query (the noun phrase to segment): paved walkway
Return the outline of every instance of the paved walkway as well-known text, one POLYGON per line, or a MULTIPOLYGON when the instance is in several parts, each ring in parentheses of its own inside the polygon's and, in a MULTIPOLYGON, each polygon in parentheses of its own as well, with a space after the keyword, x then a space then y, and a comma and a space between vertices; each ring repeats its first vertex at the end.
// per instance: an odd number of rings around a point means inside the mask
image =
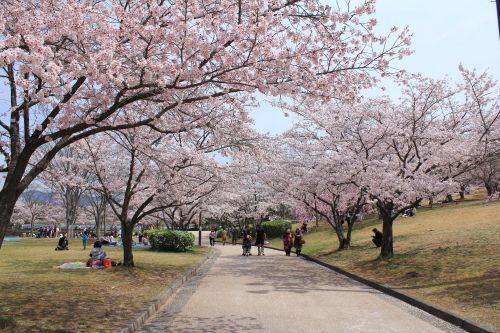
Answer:
POLYGON ((293 255, 288 258, 281 252, 266 249, 266 256, 255 256, 256 248, 252 247, 253 257, 241 257, 241 246, 216 245, 216 254, 204 265, 199 274, 189 282, 153 317, 143 326, 141 332, 300 332, 304 333, 317 332, 382 332, 386 333, 423 332, 427 333, 444 332, 463 332, 463 331, 428 314, 332 271, 293 255))

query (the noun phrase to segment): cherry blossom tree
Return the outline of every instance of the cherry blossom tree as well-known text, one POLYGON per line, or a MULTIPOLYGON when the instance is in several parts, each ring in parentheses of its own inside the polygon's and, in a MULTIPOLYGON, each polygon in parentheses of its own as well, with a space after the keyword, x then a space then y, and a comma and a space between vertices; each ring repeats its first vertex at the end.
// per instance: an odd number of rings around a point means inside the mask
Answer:
POLYGON ((51 162, 45 171, 41 175, 41 179, 51 187, 53 192, 59 197, 65 210, 66 229, 70 238, 73 238, 73 229, 78 217, 82 203, 82 196, 87 189, 90 173, 88 169, 83 166, 83 161, 88 157, 82 152, 77 150, 75 147, 70 146, 61 150, 51 162))
POLYGON ((88 206, 84 207, 85 211, 89 214, 94 221, 95 225, 96 235, 99 240, 102 235, 102 230, 106 231, 106 226, 107 208, 108 206, 106 198, 104 194, 95 190, 91 189, 85 192, 85 195, 88 200, 88 206))
MULTIPOLYGON (((498 142, 498 103, 493 101, 491 109, 486 109, 487 101, 471 97, 470 84, 455 86, 446 81, 427 79, 419 75, 407 75, 400 81, 402 96, 395 102, 383 97, 353 104, 333 102, 327 107, 313 100, 300 105, 292 106, 292 110, 305 118, 302 141, 314 140, 319 142, 318 151, 313 148, 299 150, 303 152, 309 150, 306 169, 315 170, 319 161, 338 158, 345 172, 333 177, 343 185, 343 176, 351 174, 356 177, 347 179, 360 190, 359 194, 366 193, 369 200, 375 203, 383 222, 384 238, 380 256, 387 257, 393 255, 393 222, 404 211, 419 204, 422 199, 440 194, 451 193, 459 188, 455 179, 482 164, 486 155, 482 148, 490 142, 498 142)), ((488 77, 461 70, 464 74, 478 79, 475 86, 491 89, 493 85, 488 77)), ((313 178, 325 179, 333 172, 327 168, 313 178)), ((313 180, 307 179, 300 189, 315 184, 313 180)), ((297 157, 298 163, 305 160, 297 157)), ((497 100, 498 94, 490 98, 497 100)), ((357 200, 350 198, 351 203, 357 200)))
POLYGON ((256 91, 272 96, 305 94, 322 98, 354 98, 359 90, 373 84, 377 73, 386 73, 392 60, 407 54, 410 39, 406 30, 399 32, 394 27, 388 35, 378 36, 374 34, 374 1, 367 0, 356 6, 346 3, 333 8, 312 0, 239 1, 225 0, 209 3, 201 0, 185 1, 114 0, 106 1, 27 1, 15 0, 3 2, 0 11, 0 78, 10 91, 9 105, 3 105, 0 114, 0 150, 6 162, 0 169, 6 175, 0 194, 0 246, 17 199, 47 166, 60 150, 80 140, 105 131, 126 129, 145 125, 170 133, 182 131, 197 123, 199 108, 189 107, 204 102, 211 103, 220 100, 239 108, 256 91), (52 147, 44 154, 37 154, 50 141, 52 147))
MULTIPOLYGON (((228 149, 237 143, 231 135, 239 126, 228 128, 221 126, 209 131, 203 129, 166 136, 150 129, 131 129, 99 136, 99 140, 87 140, 87 150, 93 165, 92 169, 99 183, 97 190, 104 194, 111 209, 120 221, 122 230, 122 242, 124 246, 124 266, 134 266, 132 250, 132 236, 134 227, 144 219, 154 214, 192 208, 190 214, 191 218, 200 201, 214 191, 219 184, 218 165, 209 155, 220 149, 228 149)), ((174 222, 178 222, 173 215, 174 222)), ((243 134, 236 137, 242 138, 243 134)))
POLYGON ((43 221, 46 217, 48 212, 48 208, 46 203, 38 200, 37 199, 33 192, 25 192, 25 194, 22 198, 17 204, 15 208, 14 220, 18 221, 22 221, 23 224, 29 224, 31 228, 31 234, 34 234, 34 224, 38 221, 43 221))
POLYGON ((268 152, 269 156, 266 162, 267 168, 264 178, 269 186, 273 188, 281 199, 290 201, 292 206, 298 207, 312 215, 317 215, 324 219, 334 230, 338 239, 338 249, 342 250, 350 248, 351 235, 354 224, 366 203, 367 196, 363 188, 358 185, 360 171, 347 155, 347 150, 343 149, 338 137, 332 138, 330 135, 335 133, 325 133, 325 127, 319 128, 317 124, 305 119, 277 140, 273 140, 268 152))

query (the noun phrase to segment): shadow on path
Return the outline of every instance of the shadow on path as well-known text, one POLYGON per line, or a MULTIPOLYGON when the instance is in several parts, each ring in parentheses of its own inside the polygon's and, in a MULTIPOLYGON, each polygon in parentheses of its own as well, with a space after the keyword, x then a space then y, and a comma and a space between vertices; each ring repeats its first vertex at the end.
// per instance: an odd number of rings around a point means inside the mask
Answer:
POLYGON ((299 257, 279 257, 279 255, 274 255, 270 256, 261 256, 241 257, 228 256, 220 257, 213 270, 207 274, 219 277, 225 275, 231 276, 236 279, 240 277, 250 278, 252 282, 244 284, 249 287, 246 292, 256 294, 267 294, 275 292, 281 292, 301 294, 307 293, 313 291, 324 291, 370 293, 379 294, 380 292, 364 285, 358 283, 330 270, 324 269, 299 257))

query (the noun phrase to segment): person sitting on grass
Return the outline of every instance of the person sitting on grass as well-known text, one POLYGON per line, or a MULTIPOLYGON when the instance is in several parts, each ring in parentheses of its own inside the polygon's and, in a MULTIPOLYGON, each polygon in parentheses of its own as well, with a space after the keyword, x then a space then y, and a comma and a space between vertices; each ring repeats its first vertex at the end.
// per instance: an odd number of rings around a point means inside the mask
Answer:
POLYGON ((69 244, 66 233, 65 235, 61 235, 61 236, 59 239, 57 247, 55 249, 56 251, 63 250, 69 250, 69 244))
POLYGON ((384 234, 377 229, 375 228, 372 230, 374 234, 372 237, 372 240, 375 245, 377 248, 382 246, 383 235, 384 234))
POLYGON ((90 258, 87 263, 88 268, 89 267, 99 267, 103 265, 103 261, 106 257, 106 253, 102 248, 102 244, 100 241, 96 241, 93 248, 89 254, 90 258))

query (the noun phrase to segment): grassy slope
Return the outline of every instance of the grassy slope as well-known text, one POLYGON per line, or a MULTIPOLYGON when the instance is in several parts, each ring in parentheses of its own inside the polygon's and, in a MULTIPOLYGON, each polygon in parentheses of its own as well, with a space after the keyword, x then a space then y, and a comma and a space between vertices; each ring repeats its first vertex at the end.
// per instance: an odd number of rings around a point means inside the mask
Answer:
MULTIPOLYGON (((208 250, 197 248, 187 253, 163 253, 134 249, 134 257, 137 267, 132 269, 121 267, 103 270, 90 269, 76 270, 60 270, 52 268, 65 262, 86 261, 90 247, 83 251, 79 241, 75 240, 70 244, 70 251, 53 251, 56 243, 53 239, 28 239, 20 241, 4 243, 0 251, 0 316, 9 319, 15 318, 16 326, 10 328, 5 332, 49 332, 102 331, 106 332, 116 330, 148 301, 171 283, 183 272, 198 262, 208 250)), ((108 257, 119 260, 122 256, 121 249, 105 247, 108 257)))
MULTIPOLYGON (((486 204, 482 201, 468 201, 432 209, 426 208, 419 209, 416 218, 398 218, 394 226, 395 244, 395 256, 389 260, 378 260, 379 249, 374 248, 370 237, 372 227, 378 227, 381 231, 381 220, 366 220, 359 224, 353 234, 352 250, 337 252, 337 240, 331 228, 325 225, 306 235, 307 242, 304 247, 303 252, 363 276, 383 283, 452 311, 486 326, 500 330, 500 250, 500 202, 486 204)), ((273 245, 280 246, 280 240, 272 240, 273 245)))

